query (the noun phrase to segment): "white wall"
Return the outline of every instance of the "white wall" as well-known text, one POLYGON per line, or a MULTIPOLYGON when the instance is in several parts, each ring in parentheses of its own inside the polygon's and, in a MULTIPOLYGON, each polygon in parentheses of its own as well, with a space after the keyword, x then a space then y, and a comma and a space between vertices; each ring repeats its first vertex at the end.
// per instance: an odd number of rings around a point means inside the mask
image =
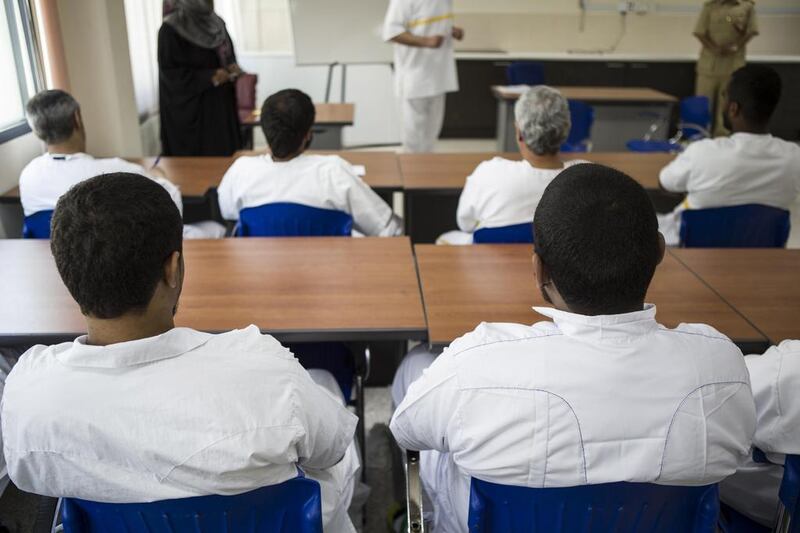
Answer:
MULTIPOLYGON (((344 146, 370 144, 396 144, 400 142, 400 126, 399 107, 395 102, 391 67, 387 65, 360 65, 347 67, 346 101, 356 103, 354 126, 344 129, 344 146)), ((237 53, 242 69, 259 75, 257 100, 260 104, 271 94, 284 88, 297 88, 307 93, 316 102, 324 102, 328 68, 323 66, 295 66, 293 56, 284 54, 257 54, 237 53)), ((341 91, 341 69, 337 67, 334 72, 331 91, 331 102, 339 102, 341 91)))

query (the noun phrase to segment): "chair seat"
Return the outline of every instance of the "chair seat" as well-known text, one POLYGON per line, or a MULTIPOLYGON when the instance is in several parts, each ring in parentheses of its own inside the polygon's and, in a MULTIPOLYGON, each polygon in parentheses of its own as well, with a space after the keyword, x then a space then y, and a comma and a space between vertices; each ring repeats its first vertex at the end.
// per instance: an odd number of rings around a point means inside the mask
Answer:
POLYGON ((353 221, 352 216, 344 212, 292 203, 277 202, 241 210, 236 235, 242 237, 297 237, 320 236, 350 236, 352 232, 353 221))
POLYGON ((476 244, 503 243, 534 243, 533 229, 531 223, 520 224, 501 227, 487 228, 482 228, 474 232, 472 241, 476 244))
POLYGON ((680 242, 683 247, 723 248, 784 248, 790 232, 791 223, 789 211, 769 206, 754 204, 736 206, 691 210, 681 212, 680 242))
POLYGON ((50 228, 53 210, 43 210, 45 211, 40 211, 24 218, 23 229, 23 238, 28 239, 50 239, 50 228))

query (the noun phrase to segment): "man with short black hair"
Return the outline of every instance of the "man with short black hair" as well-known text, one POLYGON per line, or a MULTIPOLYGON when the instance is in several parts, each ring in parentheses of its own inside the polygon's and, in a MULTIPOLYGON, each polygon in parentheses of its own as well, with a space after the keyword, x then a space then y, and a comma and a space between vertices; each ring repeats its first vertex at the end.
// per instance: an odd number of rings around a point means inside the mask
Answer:
POLYGON ((670 245, 679 245, 680 214, 683 210, 723 207, 748 204, 760 204, 788 210, 800 192, 800 146, 769 135, 769 122, 780 100, 783 82, 777 72, 769 66, 753 64, 741 68, 734 73, 728 86, 728 96, 724 114, 726 127, 733 131, 732 136, 694 142, 659 173, 662 188, 668 191, 688 194, 685 200, 674 212, 659 217, 660 227, 670 245))
MULTIPOLYGON (((117 158, 95 158, 85 152, 87 134, 78 102, 67 92, 60 90, 46 90, 38 93, 29 100, 26 106, 28 121, 34 133, 46 144, 47 152, 31 161, 22 171, 19 182, 20 198, 25 216, 29 216, 42 211, 52 211, 60 197, 74 185, 94 176, 118 172, 136 173, 147 177, 159 183, 168 192, 180 212, 183 208, 181 194, 178 188, 166 179, 150 175, 142 166, 117 158)), ((188 238, 217 238, 224 235, 224 227, 212 221, 206 221, 196 224, 186 224, 185 233, 188 238)))
POLYGON ((264 155, 238 158, 226 173, 218 189, 218 197, 222 217, 228 220, 238 220, 240 210, 272 203, 295 203, 318 208, 340 211, 352 216, 355 230, 368 236, 394 236, 402 234, 402 221, 392 210, 359 176, 356 168, 337 155, 311 155, 305 153, 312 141, 315 116, 314 104, 306 94, 296 89, 286 89, 272 95, 262 104, 261 123, 270 151, 264 155))
POLYGON ((433 502, 435 532, 466 531, 471 476, 501 484, 534 487, 564 487, 622 481, 680 485, 707 485, 729 476, 748 453, 755 424, 754 404, 741 351, 728 339, 708 325, 685 323, 672 330, 657 323, 655 306, 645 303, 646 292, 665 249, 647 193, 631 178, 615 170, 597 165, 581 164, 566 169, 549 183, 534 216, 533 275, 543 296, 555 308, 534 308, 554 321, 533 324, 484 323, 452 343, 436 360, 421 350, 405 358, 395 379, 412 385, 405 390, 392 389, 397 406, 390 428, 402 448, 422 451, 420 469, 424 487, 433 502), (431 364, 423 373, 419 359, 431 364), (416 381, 407 373, 417 371, 416 381))
POLYGON ((254 326, 215 335, 173 325, 185 273, 181 217, 165 190, 150 180, 137 174, 119 173, 92 178, 76 185, 60 199, 53 215, 51 249, 61 278, 85 316, 88 334, 72 342, 31 348, 19 361, 7 378, 2 410, 4 453, 12 481, 24 491, 56 497, 72 497, 105 502, 143 502, 216 494, 238 494, 295 478, 299 468, 321 484, 324 522, 327 532, 355 532, 347 514, 359 461, 352 441, 357 419, 343 405, 342 394, 330 373, 304 370, 286 348, 254 326))

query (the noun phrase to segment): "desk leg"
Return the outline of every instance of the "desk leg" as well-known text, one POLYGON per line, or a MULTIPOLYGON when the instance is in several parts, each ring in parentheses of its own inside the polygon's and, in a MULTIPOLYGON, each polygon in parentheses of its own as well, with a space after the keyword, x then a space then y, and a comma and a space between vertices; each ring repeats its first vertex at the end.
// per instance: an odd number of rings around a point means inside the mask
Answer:
POLYGON ((312 142, 312 148, 318 150, 341 150, 343 145, 343 126, 329 126, 321 127, 315 126, 313 130, 314 138, 312 142))
POLYGON ((497 117, 497 129, 496 133, 497 143, 497 150, 500 152, 513 152, 517 151, 514 113, 514 102, 509 100, 498 98, 497 117))

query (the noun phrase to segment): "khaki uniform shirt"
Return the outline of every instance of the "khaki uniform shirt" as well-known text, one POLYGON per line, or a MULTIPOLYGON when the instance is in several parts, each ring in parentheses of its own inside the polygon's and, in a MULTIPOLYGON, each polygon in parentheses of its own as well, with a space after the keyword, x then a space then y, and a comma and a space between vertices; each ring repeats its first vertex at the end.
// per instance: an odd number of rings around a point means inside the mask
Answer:
MULTIPOLYGON (((753 0, 737 0, 731 3, 720 0, 709 0, 704 5, 694 31, 696 35, 706 36, 719 46, 727 46, 736 43, 745 36, 758 34, 758 27, 753 0)), ((697 67, 697 73, 709 75, 727 75, 740 68, 746 64, 746 51, 743 45, 736 53, 722 56, 716 54, 704 46, 697 67)))

